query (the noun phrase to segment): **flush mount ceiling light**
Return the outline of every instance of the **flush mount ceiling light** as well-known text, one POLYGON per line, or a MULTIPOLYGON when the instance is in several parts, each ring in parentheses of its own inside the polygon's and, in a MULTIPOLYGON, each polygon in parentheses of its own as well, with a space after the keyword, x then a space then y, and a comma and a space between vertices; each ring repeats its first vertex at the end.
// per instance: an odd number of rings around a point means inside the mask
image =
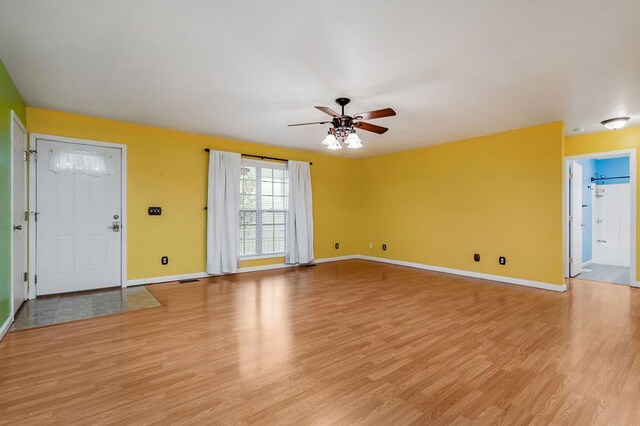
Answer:
POLYGON ((289 125, 290 127, 314 124, 326 124, 331 123, 332 126, 322 143, 327 146, 327 149, 334 150, 342 149, 341 142, 345 144, 351 149, 358 149, 363 147, 361 140, 355 132, 355 128, 380 134, 384 133, 389 129, 384 127, 371 124, 362 120, 367 120, 393 116, 397 115, 392 108, 387 108, 358 114, 351 116, 345 115, 344 107, 351 101, 347 98, 337 98, 336 103, 342 107, 341 114, 339 114, 327 107, 317 106, 315 108, 333 117, 332 121, 326 121, 295 124, 289 125))
POLYGON ((601 124, 608 129, 612 130, 616 130, 624 127, 630 119, 630 117, 615 117, 617 118, 613 118, 602 121, 601 124))

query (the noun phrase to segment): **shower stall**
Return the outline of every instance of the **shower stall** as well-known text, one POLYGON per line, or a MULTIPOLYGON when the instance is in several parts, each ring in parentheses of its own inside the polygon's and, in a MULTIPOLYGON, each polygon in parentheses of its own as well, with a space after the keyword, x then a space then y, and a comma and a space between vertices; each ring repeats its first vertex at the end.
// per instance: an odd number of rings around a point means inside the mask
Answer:
POLYGON ((593 185, 592 196, 592 228, 593 232, 592 249, 592 262, 597 264, 630 267, 630 228, 631 224, 630 211, 630 183, 625 183, 602 185, 596 180, 593 185))

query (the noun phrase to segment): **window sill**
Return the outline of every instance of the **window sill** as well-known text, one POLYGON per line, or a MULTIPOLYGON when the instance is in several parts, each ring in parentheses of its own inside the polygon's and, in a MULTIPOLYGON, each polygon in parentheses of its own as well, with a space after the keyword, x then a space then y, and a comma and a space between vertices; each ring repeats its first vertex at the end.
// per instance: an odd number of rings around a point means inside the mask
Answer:
POLYGON ((241 261, 250 260, 267 259, 272 258, 278 258, 285 257, 285 253, 278 253, 274 254, 257 255, 243 256, 239 256, 239 260, 241 261))

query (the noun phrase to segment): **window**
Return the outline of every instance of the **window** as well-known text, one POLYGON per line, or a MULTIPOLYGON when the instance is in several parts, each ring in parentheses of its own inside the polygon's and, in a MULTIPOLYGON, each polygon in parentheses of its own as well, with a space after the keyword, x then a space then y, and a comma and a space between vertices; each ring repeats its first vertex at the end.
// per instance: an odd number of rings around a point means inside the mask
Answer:
POLYGON ((288 213, 288 173, 285 165, 270 162, 243 160, 241 174, 239 225, 239 257, 263 257, 284 255, 285 251, 286 231, 286 225, 288 213))

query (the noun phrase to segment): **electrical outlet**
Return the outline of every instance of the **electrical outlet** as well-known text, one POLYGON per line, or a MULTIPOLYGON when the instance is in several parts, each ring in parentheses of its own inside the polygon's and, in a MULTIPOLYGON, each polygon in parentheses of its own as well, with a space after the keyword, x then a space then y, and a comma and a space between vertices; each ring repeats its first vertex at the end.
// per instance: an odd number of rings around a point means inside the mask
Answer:
POLYGON ((476 253, 474 255, 474 260, 475 262, 479 262, 480 260, 480 254, 476 253))
POLYGON ((386 244, 382 244, 382 250, 385 251, 387 250, 387 246, 386 244))
POLYGON ((163 256, 161 259, 161 264, 163 265, 167 265, 169 261, 168 256, 163 256))
POLYGON ((148 215, 161 215, 162 213, 162 208, 160 207, 148 207, 148 215))
POLYGON ((373 243, 369 243, 369 248, 372 249, 373 247, 373 243))
POLYGON ((506 265, 506 257, 502 256, 500 256, 499 259, 499 264, 502 265, 506 265))
POLYGON ((335 244, 335 248, 336 250, 339 249, 339 244, 337 241, 335 244))

